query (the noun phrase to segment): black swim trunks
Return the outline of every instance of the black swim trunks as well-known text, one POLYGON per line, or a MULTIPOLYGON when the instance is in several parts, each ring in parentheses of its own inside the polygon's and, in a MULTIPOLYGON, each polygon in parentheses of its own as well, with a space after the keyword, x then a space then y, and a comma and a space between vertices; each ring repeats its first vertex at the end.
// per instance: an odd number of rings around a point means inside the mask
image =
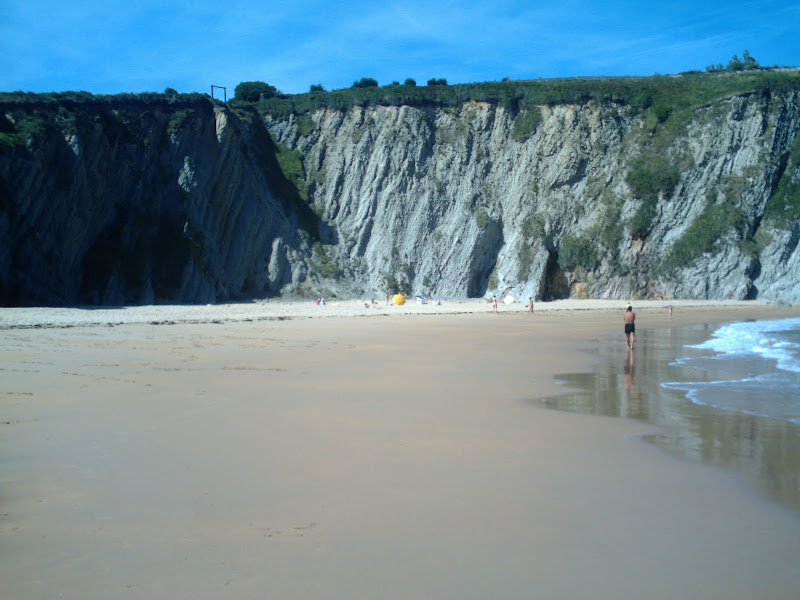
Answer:
POLYGON ((628 334, 635 333, 635 324, 631 323, 626 323, 625 326, 625 333, 628 334))

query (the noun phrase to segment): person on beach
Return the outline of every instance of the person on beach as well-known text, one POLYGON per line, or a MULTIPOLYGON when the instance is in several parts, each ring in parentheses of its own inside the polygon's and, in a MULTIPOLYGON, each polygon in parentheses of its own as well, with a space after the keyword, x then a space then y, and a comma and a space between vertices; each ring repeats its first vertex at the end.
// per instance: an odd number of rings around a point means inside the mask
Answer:
POLYGON ((673 312, 673 306, 670 304, 668 308, 669 318, 671 320, 672 320, 673 312))
POLYGON ((491 300, 492 304, 492 309, 494 313, 498 313, 498 301, 496 296, 493 296, 491 300))
POLYGON ((628 348, 632 350, 634 348, 635 328, 635 314, 630 304, 628 304, 624 313, 625 333, 628 348))
POLYGON ((532 314, 534 311, 534 301, 532 297, 529 297, 529 310, 532 314))

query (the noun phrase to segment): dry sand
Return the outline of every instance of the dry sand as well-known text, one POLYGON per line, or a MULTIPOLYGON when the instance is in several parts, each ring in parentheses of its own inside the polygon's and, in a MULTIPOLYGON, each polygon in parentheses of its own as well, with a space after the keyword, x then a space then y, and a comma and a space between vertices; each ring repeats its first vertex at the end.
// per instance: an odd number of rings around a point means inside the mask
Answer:
MULTIPOLYGON (((363 301, 319 307, 310 303, 262 303, 212 307, 146 307, 108 310, 0 309, 0 594, 4 598, 726 598, 794 598, 800 586, 800 516, 758 496, 724 471, 671 458, 639 438, 649 427, 633 421, 566 414, 534 408, 526 399, 559 391, 551 375, 590 365, 593 339, 621 334, 621 302, 538 303, 532 316, 520 305, 501 305, 498 317, 482 302, 363 309, 363 301), (347 314, 389 314, 388 318, 356 318, 347 314)), ((749 303, 675 303, 674 325, 796 315, 799 311, 749 303)), ((667 324, 666 303, 636 303, 640 328, 667 324)))
MULTIPOLYGON (((285 301, 269 300, 228 304, 200 305, 160 305, 102 308, 91 307, 77 308, 40 307, 0 309, 0 328, 97 326, 102 325, 246 322, 270 320, 339 317, 372 316, 480 314, 491 312, 491 305, 484 300, 427 300, 425 304, 418 304, 415 299, 410 298, 403 306, 397 306, 380 299, 348 300, 328 300, 325 305, 318 305, 313 301, 285 301)), ((707 301, 678 300, 674 301, 634 301, 637 309, 664 309, 671 303, 679 316, 685 309, 733 308, 738 307, 750 310, 754 307, 765 308, 771 307, 767 303, 744 301, 707 301)), ((617 310, 625 307, 626 302, 618 300, 578 300, 570 299, 550 302, 537 302, 533 311, 546 313, 568 311, 601 310, 617 310)), ((506 304, 500 301, 499 314, 528 312, 527 302, 517 302, 506 304)))

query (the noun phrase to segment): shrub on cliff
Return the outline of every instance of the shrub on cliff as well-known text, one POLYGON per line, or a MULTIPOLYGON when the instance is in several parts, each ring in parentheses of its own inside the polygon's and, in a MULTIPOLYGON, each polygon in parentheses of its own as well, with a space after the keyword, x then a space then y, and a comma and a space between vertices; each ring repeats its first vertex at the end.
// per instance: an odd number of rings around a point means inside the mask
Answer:
POLYGON ((319 275, 323 277, 335 279, 341 277, 341 272, 335 260, 335 257, 330 255, 324 246, 319 242, 314 242, 313 247, 313 257, 311 263, 312 269, 319 275))
POLYGON ((684 233, 673 245, 670 251, 661 264, 661 270, 668 274, 676 269, 687 266, 704 254, 714 251, 719 240, 732 229, 742 229, 741 224, 743 218, 742 211, 739 207, 723 203, 711 203, 703 211, 691 224, 684 233))
POLYGON ((480 229, 486 228, 491 221, 491 219, 488 214, 483 208, 479 208, 476 212, 475 217, 476 223, 480 229))
POLYGON ((656 214, 656 210, 660 193, 665 197, 670 196, 679 182, 680 175, 677 169, 671 165, 662 157, 660 161, 649 163, 643 160, 636 161, 626 177, 626 181, 630 187, 634 197, 640 199, 641 203, 630 223, 632 236, 638 238, 644 238, 649 232, 656 214))
POLYGON ((192 120, 196 115, 195 111, 190 109, 184 109, 174 113, 171 117, 168 127, 168 133, 171 134, 177 133, 182 130, 184 126, 192 120))
POLYGON ((249 82, 242 82, 237 85, 234 92, 236 100, 241 100, 249 102, 256 102, 263 98, 266 99, 276 96, 278 92, 276 88, 264 82, 258 81, 251 81, 249 82))
POLYGON ((359 80, 353 82, 352 88, 361 88, 378 87, 378 82, 373 78, 363 77, 359 80))
POLYGON ((307 184, 305 182, 305 172, 303 164, 303 155, 298 149, 293 150, 273 138, 276 149, 275 157, 277 161, 278 165, 287 181, 294 185, 300 197, 306 202, 308 198, 307 184))
POLYGON ((744 49, 741 60, 735 53, 726 67, 726 71, 738 71, 758 69, 760 68, 758 61, 752 57, 747 49, 744 49))
POLYGON ((672 113, 673 109, 670 105, 664 103, 660 103, 653 106, 652 110, 659 123, 662 123, 666 121, 672 113))
POLYGON ((598 264, 599 260, 594 245, 588 240, 583 238, 567 236, 562 239, 560 247, 558 251, 558 263, 561 268, 567 270, 574 270, 575 268, 582 267, 588 270, 594 270, 598 264))
POLYGON ((511 134, 513 139, 519 142, 523 142, 529 138, 535 132, 542 120, 541 110, 537 107, 533 107, 532 109, 519 113, 515 119, 511 134))
POLYGON ((765 208, 765 216, 770 220, 782 226, 788 226, 800 219, 800 134, 797 134, 785 168, 781 177, 765 208))

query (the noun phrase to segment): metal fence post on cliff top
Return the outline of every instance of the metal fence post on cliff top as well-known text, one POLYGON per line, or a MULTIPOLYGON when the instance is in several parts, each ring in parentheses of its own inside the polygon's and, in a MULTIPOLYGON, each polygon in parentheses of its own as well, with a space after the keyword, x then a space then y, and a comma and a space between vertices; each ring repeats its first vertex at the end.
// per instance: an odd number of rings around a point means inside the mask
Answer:
POLYGON ((212 83, 211 88, 211 94, 212 100, 214 97, 214 90, 215 88, 222 89, 223 91, 224 96, 224 100, 223 100, 226 104, 227 100, 227 92, 226 87, 222 86, 214 85, 212 83))

